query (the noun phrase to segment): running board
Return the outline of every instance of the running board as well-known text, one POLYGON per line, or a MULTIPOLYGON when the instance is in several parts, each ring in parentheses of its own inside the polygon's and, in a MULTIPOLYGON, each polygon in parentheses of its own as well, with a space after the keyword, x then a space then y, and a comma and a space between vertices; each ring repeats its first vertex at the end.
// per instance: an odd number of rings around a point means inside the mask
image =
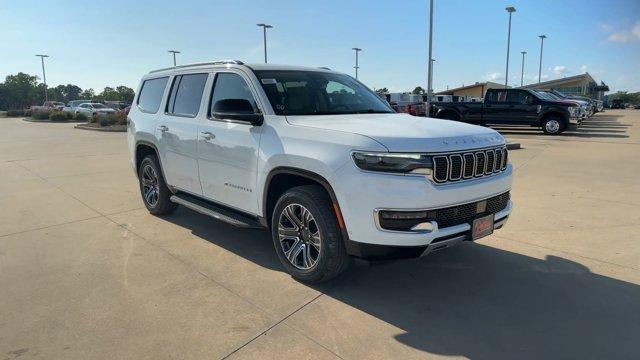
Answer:
POLYGON ((202 200, 193 196, 181 193, 170 196, 170 200, 173 202, 184 206, 199 213, 209 216, 216 219, 241 228, 258 229, 262 229, 263 227, 257 220, 245 215, 240 214, 234 211, 226 209, 219 205, 214 204, 210 202, 202 200))

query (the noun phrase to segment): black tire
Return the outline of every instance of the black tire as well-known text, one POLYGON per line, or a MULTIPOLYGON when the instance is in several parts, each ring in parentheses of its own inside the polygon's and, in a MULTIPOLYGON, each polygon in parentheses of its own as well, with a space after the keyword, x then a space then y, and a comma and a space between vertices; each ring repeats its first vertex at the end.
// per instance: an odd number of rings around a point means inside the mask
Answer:
MULTIPOLYGON (((319 283, 330 279, 341 273, 349 266, 350 258, 346 251, 343 239, 331 201, 323 188, 315 185, 306 185, 293 188, 285 192, 279 199, 274 209, 271 221, 272 238, 277 255, 287 272, 296 279, 306 283, 319 283), (300 268, 292 263, 284 253, 287 246, 287 240, 296 241, 291 238, 280 241, 279 227, 281 219, 287 222, 288 217, 283 212, 287 209, 295 209, 296 205, 304 208, 310 213, 315 224, 310 223, 307 230, 302 223, 301 228, 306 230, 310 233, 317 229, 319 247, 319 251, 307 240, 308 251, 318 255, 314 265, 306 269, 300 268)), ((299 231, 299 241, 305 240, 304 233, 299 231)), ((301 256, 305 258, 305 253, 299 251, 301 256)), ((295 260, 299 260, 299 256, 295 255, 295 260)), ((294 247, 290 245, 289 252, 294 247)))
POLYGON ((556 135, 560 134, 565 131, 566 127, 566 123, 564 119, 554 116, 550 116, 542 120, 541 127, 543 132, 547 135, 556 135))
POLYGON ((141 162, 138 170, 139 186, 143 202, 150 213, 154 215, 164 215, 173 213, 176 209, 178 205, 169 200, 172 194, 166 185, 158 159, 155 155, 147 155, 141 162), (145 196, 146 192, 145 185, 149 185, 146 181, 149 177, 149 173, 154 173, 155 181, 152 185, 157 193, 155 197, 151 197, 145 196))

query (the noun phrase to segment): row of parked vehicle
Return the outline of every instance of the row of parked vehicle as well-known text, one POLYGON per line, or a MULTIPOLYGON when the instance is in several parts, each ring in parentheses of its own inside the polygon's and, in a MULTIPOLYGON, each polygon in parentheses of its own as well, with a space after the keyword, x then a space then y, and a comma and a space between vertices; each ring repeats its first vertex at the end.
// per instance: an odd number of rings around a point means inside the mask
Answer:
POLYGON ((75 100, 69 101, 66 105, 62 102, 52 101, 45 101, 42 106, 31 106, 30 110, 33 112, 44 111, 49 111, 56 110, 70 113, 74 115, 83 114, 88 117, 95 115, 105 115, 115 113, 121 111, 128 114, 130 108, 130 104, 123 101, 110 101, 98 102, 90 100, 75 100))

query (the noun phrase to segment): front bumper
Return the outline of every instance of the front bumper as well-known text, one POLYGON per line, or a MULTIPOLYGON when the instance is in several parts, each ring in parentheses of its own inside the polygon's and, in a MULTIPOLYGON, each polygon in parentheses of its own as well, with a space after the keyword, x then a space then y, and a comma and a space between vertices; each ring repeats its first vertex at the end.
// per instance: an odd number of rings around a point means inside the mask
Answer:
POLYGON ((586 116, 582 116, 580 117, 570 117, 569 119, 569 123, 572 125, 581 125, 586 116))
MULTIPOLYGON (((423 253, 429 246, 437 244, 442 245, 464 240, 471 226, 467 223, 441 228, 436 225, 430 232, 391 231, 381 230, 376 224, 376 209, 391 209, 412 211, 417 210, 442 208, 479 201, 507 192, 511 187, 513 169, 511 164, 501 173, 486 177, 442 185, 437 185, 422 176, 405 176, 365 172, 348 163, 336 172, 336 177, 332 179, 334 189, 348 233, 347 249, 352 255, 360 256, 366 246, 400 247, 405 250, 423 253)), ((514 204, 509 200, 507 207, 495 214, 496 227, 504 224, 499 221, 506 220, 514 204)))

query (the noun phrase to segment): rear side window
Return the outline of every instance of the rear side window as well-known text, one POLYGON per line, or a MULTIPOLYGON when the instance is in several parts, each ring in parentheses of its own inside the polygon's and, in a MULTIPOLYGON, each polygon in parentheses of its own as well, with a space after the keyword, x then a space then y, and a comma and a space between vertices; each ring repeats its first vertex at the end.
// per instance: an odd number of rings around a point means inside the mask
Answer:
POLYGON ((199 110, 206 81, 207 81, 208 74, 186 74, 177 76, 174 79, 169 99, 167 105, 167 113, 176 115, 189 116, 193 117, 196 116, 199 110))
POLYGON ((143 85, 138 98, 138 105, 144 112, 155 113, 158 111, 162 98, 168 79, 168 77, 164 77, 162 78, 152 79, 144 81, 143 85))
POLYGON ((505 90, 493 90, 489 92, 488 91, 488 95, 489 101, 494 102, 506 102, 507 100, 507 91, 505 90))

